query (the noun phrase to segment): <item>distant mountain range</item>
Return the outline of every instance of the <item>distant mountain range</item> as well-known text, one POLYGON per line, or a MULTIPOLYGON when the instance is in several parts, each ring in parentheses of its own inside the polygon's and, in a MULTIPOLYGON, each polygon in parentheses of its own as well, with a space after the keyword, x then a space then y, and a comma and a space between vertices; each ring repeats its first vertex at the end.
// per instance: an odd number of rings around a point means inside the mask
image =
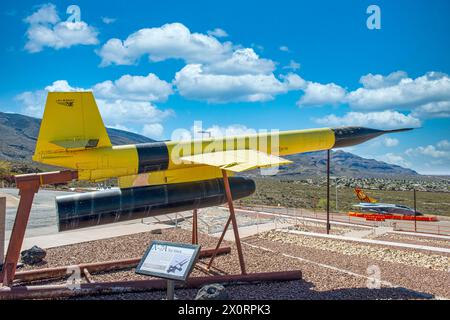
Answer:
MULTIPOLYGON (((41 120, 31 117, 19 114, 5 113, 0 112, 0 159, 12 161, 30 162, 33 154, 41 120)), ((333 175, 357 177, 407 176, 419 175, 413 170, 371 159, 366 159, 347 152, 339 150, 332 153, 332 158, 331 171, 333 175)), ((326 156, 325 152, 315 152, 288 156, 287 158, 293 161, 293 164, 281 167, 279 175, 290 178, 310 176, 316 176, 319 174, 324 174, 326 169, 326 156)), ((156 141, 141 135, 121 130, 108 128, 107 130, 113 145, 140 143, 151 142, 156 141)))
MULTIPOLYGON (((396 165, 390 164, 372 159, 368 159, 340 150, 332 151, 331 157, 330 170, 332 175, 338 176, 361 177, 405 176, 419 175, 416 171, 396 165)), ((299 175, 306 176, 315 176, 319 172, 325 174, 326 170, 326 151, 318 152, 299 154, 285 157, 294 162, 294 164, 281 167, 279 174, 291 176, 299 175)))

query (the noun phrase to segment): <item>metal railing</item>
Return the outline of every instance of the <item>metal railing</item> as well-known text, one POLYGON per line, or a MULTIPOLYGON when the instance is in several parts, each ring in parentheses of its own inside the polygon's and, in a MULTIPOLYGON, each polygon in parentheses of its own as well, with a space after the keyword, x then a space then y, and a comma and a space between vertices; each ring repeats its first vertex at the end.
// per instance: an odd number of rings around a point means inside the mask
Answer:
MULTIPOLYGON (((394 231, 402 231, 442 235, 450 235, 450 219, 448 226, 437 222, 420 222, 414 223, 414 220, 369 221, 362 218, 352 217, 343 213, 330 212, 330 221, 375 228, 381 226, 388 226, 393 227, 394 231)), ((321 222, 326 222, 326 212, 311 209, 283 207, 279 206, 258 205, 252 206, 239 205, 235 207, 237 209, 253 211, 257 213, 257 220, 260 215, 269 214, 278 214, 279 216, 274 218, 274 223, 280 223, 282 218, 294 218, 298 217, 303 219, 308 218, 317 220, 321 222)))

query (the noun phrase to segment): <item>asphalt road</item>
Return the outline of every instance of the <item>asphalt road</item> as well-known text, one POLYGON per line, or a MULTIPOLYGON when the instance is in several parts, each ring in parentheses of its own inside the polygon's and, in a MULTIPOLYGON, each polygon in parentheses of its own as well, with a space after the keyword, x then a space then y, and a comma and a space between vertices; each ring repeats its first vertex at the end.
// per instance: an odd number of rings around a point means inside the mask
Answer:
MULTIPOLYGON (((26 237, 57 233, 57 222, 55 206, 55 197, 61 195, 72 194, 70 192, 47 190, 40 190, 35 196, 27 228, 26 237)), ((16 214, 17 207, 19 199, 18 193, 18 189, 8 188, 2 188, 0 191, 0 195, 7 195, 6 224, 6 235, 8 238, 12 228, 16 214)))
MULTIPOLYGON (((35 196, 27 229, 26 237, 52 234, 57 233, 57 222, 55 206, 55 196, 71 194, 72 192, 49 190, 40 190, 35 196)), ((344 214, 337 214, 333 213, 331 216, 331 221, 336 221, 375 226, 383 225, 390 226, 395 222, 397 230, 410 231, 414 231, 414 221, 392 221, 387 220, 383 222, 366 221, 362 218, 350 217, 344 214)), ((11 188, 4 188, 0 190, 0 197, 2 194, 7 196, 7 212, 6 223, 7 237, 9 237, 9 233, 13 225, 19 199, 18 190, 11 188)), ((437 233, 445 235, 450 235, 450 219, 443 217, 437 217, 441 220, 438 222, 417 222, 417 230, 421 232, 433 233, 437 233)), ((302 209, 267 207, 262 207, 261 211, 280 214, 297 215, 314 218, 325 219, 326 217, 325 212, 314 212, 310 210, 302 209)), ((250 208, 252 210, 260 210, 258 206, 250 208)))

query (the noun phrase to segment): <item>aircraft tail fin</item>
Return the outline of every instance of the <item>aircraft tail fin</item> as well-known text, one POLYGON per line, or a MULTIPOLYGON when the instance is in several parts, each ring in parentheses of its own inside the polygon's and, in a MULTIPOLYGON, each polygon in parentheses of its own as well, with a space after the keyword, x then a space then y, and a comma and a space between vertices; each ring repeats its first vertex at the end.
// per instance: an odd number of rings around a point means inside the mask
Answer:
POLYGON ((370 197, 361 189, 359 188, 354 188, 354 191, 358 198, 360 200, 364 202, 371 203, 376 203, 377 201, 377 200, 370 197))
POLYGON ((48 94, 43 117, 33 158, 33 160, 39 161, 41 155, 48 153, 67 151, 82 150, 90 148, 94 148, 111 146, 111 143, 94 98, 92 92, 50 92, 48 94))

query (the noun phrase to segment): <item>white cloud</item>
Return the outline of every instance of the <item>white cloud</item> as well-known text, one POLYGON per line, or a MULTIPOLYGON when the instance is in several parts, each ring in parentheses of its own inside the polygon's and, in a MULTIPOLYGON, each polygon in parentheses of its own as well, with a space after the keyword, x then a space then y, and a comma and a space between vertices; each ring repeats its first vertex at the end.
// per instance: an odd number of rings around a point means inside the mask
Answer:
POLYGON ((107 24, 111 24, 115 22, 116 20, 116 18, 105 17, 101 17, 103 23, 107 24))
POLYGON ((425 146, 419 146, 414 148, 410 148, 405 151, 405 154, 419 163, 426 168, 427 171, 431 173, 441 173, 448 174, 448 169, 450 166, 450 142, 447 140, 443 140, 434 145, 429 144, 425 146))
POLYGON ((362 77, 361 81, 364 87, 351 92, 347 95, 346 100, 350 106, 356 109, 373 110, 390 108, 403 109, 412 109, 421 107, 431 103, 446 102, 450 102, 450 79, 448 75, 436 72, 429 72, 424 75, 414 79, 406 77, 406 74, 402 72, 397 72, 384 77, 380 75, 369 75, 362 77))
POLYGON ((418 107, 413 110, 413 115, 417 117, 424 118, 446 118, 450 117, 450 101, 440 101, 438 102, 433 102, 422 105, 418 107))
POLYGON ((187 27, 180 23, 172 23, 158 27, 141 29, 130 35, 124 41, 114 38, 107 41, 98 52, 99 55, 102 59, 101 65, 106 66, 111 64, 124 65, 130 65, 136 63, 141 56, 147 55, 151 61, 160 61, 168 59, 181 59, 189 63, 202 63, 222 60, 230 55, 232 50, 232 46, 230 42, 221 43, 213 36, 197 33, 191 33, 187 27))
POLYGON ((220 103, 238 101, 244 101, 251 102, 273 100, 275 95, 285 93, 289 90, 291 85, 289 81, 285 82, 280 81, 272 74, 267 75, 261 74, 248 74, 232 76, 233 75, 209 74, 204 72, 201 64, 189 64, 176 73, 174 82, 180 94, 186 98, 198 100, 204 100, 214 103, 220 103))
POLYGON ((373 111, 386 110, 409 111, 413 117, 422 119, 431 118, 445 118, 450 117, 450 77, 446 74, 438 72, 428 72, 424 75, 413 79, 408 77, 405 71, 396 71, 386 76, 369 74, 361 77, 360 83, 364 86, 353 91, 348 92, 343 88, 333 83, 325 84, 309 82, 304 94, 297 103, 300 106, 315 106, 348 104, 352 109, 357 110, 373 111))
POLYGON ((125 75, 114 81, 108 80, 94 85, 93 90, 97 97, 108 99, 122 99, 142 101, 166 101, 169 95, 173 94, 172 85, 160 79, 154 73, 150 73, 146 76, 137 76, 125 75))
POLYGON ((46 91, 42 90, 33 92, 29 91, 23 92, 14 98, 22 105, 21 112, 24 114, 33 117, 38 118, 42 117, 46 96, 46 91))
POLYGON ((289 52, 290 51, 288 47, 286 46, 281 46, 280 45, 279 50, 285 52, 289 52))
POLYGON ((377 156, 373 157, 377 160, 392 164, 401 166, 402 167, 410 168, 413 165, 408 161, 406 160, 400 155, 392 153, 388 153, 380 156, 377 156))
POLYGON ((284 84, 288 90, 300 90, 305 88, 307 84, 307 82, 302 78, 298 75, 294 73, 289 73, 286 75, 280 75, 280 77, 283 81, 284 84))
POLYGON ((183 129, 178 129, 173 132, 171 139, 175 141, 183 141, 195 139, 207 139, 211 137, 214 138, 226 137, 230 136, 249 135, 257 133, 257 130, 248 127, 244 125, 238 124, 234 124, 227 126, 212 125, 212 126, 208 128, 203 128, 202 121, 196 121, 193 126, 189 130, 183 129))
POLYGON ((133 131, 132 129, 128 128, 125 126, 118 124, 116 125, 109 125, 109 127, 115 129, 119 130, 126 131, 130 132, 133 131))
POLYGON ((97 99, 97 103, 103 118, 107 124, 115 126, 122 125, 131 129, 135 132, 140 132, 145 125, 161 122, 174 113, 170 110, 161 110, 149 102, 141 101, 134 101, 117 99, 113 100, 97 99))
POLYGON ((152 124, 145 124, 142 130, 142 134, 145 136, 152 138, 156 138, 161 137, 164 129, 162 125, 159 123, 154 123, 152 124))
POLYGON ((26 34, 28 39, 24 49, 33 53, 42 51, 44 47, 48 47, 56 49, 67 48, 77 45, 93 45, 98 43, 97 35, 98 33, 93 27, 82 21, 76 22, 61 21, 58 15, 54 4, 46 4, 41 6, 38 10, 23 20, 29 25, 26 34))
POLYGON ((336 105, 340 103, 344 99, 346 92, 343 88, 333 83, 325 84, 318 83, 314 82, 308 82, 306 87, 304 90, 304 94, 297 103, 297 105, 302 106, 311 106, 332 105, 336 105))
MULTIPOLYGON (((88 91, 92 90, 96 96, 96 101, 103 119, 106 125, 111 127, 143 134, 157 138, 162 135, 163 129, 161 122, 175 113, 171 109, 161 110, 152 103, 153 99, 160 100, 152 93, 144 94, 140 89, 146 85, 147 77, 137 78, 137 80, 130 76, 127 76, 124 81, 119 80, 111 81, 110 96, 102 84, 106 82, 95 85, 90 89, 72 87, 66 80, 59 80, 54 82, 43 90, 39 90, 32 92, 25 92, 16 96, 16 100, 20 102, 22 106, 22 113, 38 118, 42 116, 47 92, 58 91, 88 91)), ((158 80, 152 76, 149 80, 154 82, 158 80)))
POLYGON ((450 149, 450 141, 446 140, 442 140, 437 143, 437 147, 441 149, 450 149))
POLYGON ((379 75, 381 74, 374 75, 370 73, 360 78, 360 83, 367 89, 375 89, 384 88, 396 85, 403 79, 407 78, 407 73, 403 71, 397 71, 392 73, 387 76, 379 75))
POLYGON ((334 127, 341 126, 368 126, 376 128, 391 129, 405 127, 419 127, 421 124, 420 120, 409 114, 407 115, 394 111, 387 110, 380 112, 370 112, 366 113, 354 112, 350 112, 341 117, 332 114, 320 119, 315 119, 315 122, 322 125, 326 125, 334 127))
MULTIPOLYGON (((142 29, 130 35, 126 40, 111 39, 97 52, 102 58, 101 65, 105 66, 111 64, 132 64, 137 62, 140 57, 147 55, 151 61, 159 61, 167 59, 181 59, 187 63, 181 70, 177 72, 172 83, 176 86, 177 91, 185 98, 197 100, 204 100, 211 103, 235 102, 239 101, 250 102, 273 100, 276 95, 303 88, 306 82, 298 76, 293 74, 282 75, 277 78, 274 73, 276 66, 274 61, 262 58, 251 48, 243 48, 239 46, 235 46, 230 42, 221 42, 211 35, 220 33, 217 29, 207 34, 193 33, 181 23, 171 23, 159 27, 142 29)), ((298 64, 292 60, 291 66, 292 70, 298 68, 298 64)), ((112 83, 105 83, 106 90, 110 87, 112 83)))
MULTIPOLYGON (((225 127, 217 125, 214 125, 206 129, 201 128, 203 127, 198 127, 194 126, 192 130, 194 133, 194 135, 198 135, 198 132, 202 131, 209 132, 212 138, 213 137, 220 137, 235 136, 253 134, 257 133, 256 129, 249 128, 244 125, 238 124, 235 124, 225 127)), ((205 139, 209 136, 205 135, 204 137, 205 139)))
POLYGON ((60 92, 69 91, 87 91, 90 89, 86 89, 77 87, 73 87, 65 80, 57 80, 52 83, 52 85, 46 86, 45 89, 46 91, 51 92, 55 92, 62 91, 60 92))
POLYGON ((289 69, 294 71, 300 69, 301 66, 300 63, 297 62, 293 60, 290 60, 290 61, 289 65, 283 67, 283 69, 289 69))
POLYGON ((216 29, 207 31, 207 34, 214 37, 219 38, 224 37, 228 37, 228 33, 224 30, 220 28, 214 28, 216 29))
POLYGON ((407 150, 406 149, 406 154, 410 156, 423 155, 428 156, 434 158, 449 158, 450 156, 450 152, 441 150, 439 150, 433 145, 428 145, 426 146, 420 146, 416 148, 411 148, 407 150))
POLYGON ((387 147, 394 147, 399 145, 399 140, 395 138, 386 137, 385 139, 384 137, 383 144, 387 147))
POLYGON ((210 64, 206 64, 204 67, 204 72, 212 74, 232 75, 253 74, 270 74, 275 70, 275 65, 273 61, 266 59, 262 59, 255 53, 253 49, 249 48, 242 49, 238 49, 232 53, 230 57, 222 61, 220 61, 210 64))

